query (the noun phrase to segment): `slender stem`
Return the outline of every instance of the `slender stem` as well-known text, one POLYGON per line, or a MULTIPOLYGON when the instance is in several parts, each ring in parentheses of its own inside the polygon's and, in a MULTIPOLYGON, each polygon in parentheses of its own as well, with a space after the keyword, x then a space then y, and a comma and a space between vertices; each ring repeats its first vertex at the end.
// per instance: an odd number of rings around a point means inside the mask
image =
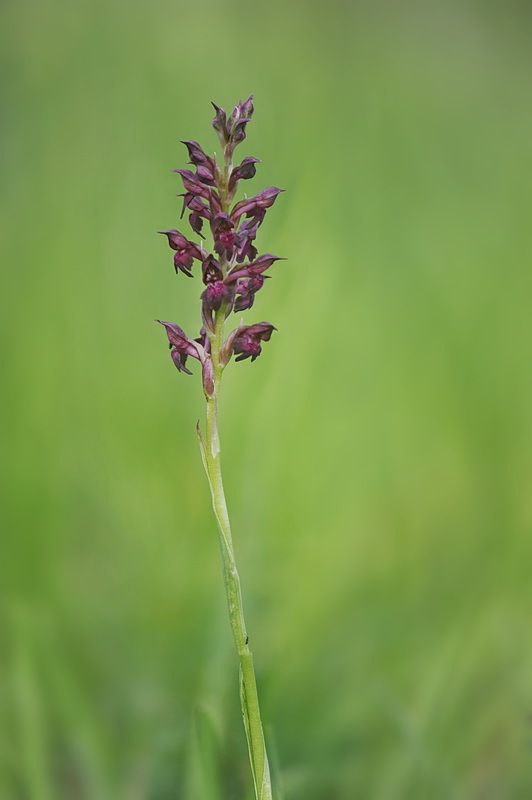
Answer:
POLYGON ((216 314, 214 329, 210 338, 214 375, 214 392, 212 397, 207 396, 207 420, 205 441, 198 430, 204 464, 211 489, 214 512, 218 523, 220 549, 222 558, 223 576, 231 626, 240 664, 241 705, 256 796, 257 800, 271 800, 272 796, 268 762, 261 719, 253 661, 244 616, 240 582, 235 560, 230 524, 222 478, 220 444, 218 424, 217 402, 223 369, 220 363, 220 356, 226 308, 222 307, 216 314))
POLYGON ((268 762, 260 713, 253 659, 245 623, 240 583, 234 555, 234 551, 221 471, 217 408, 217 393, 221 376, 219 371, 215 379, 216 391, 214 397, 207 399, 207 421, 205 442, 200 438, 204 463, 211 489, 214 512, 218 523, 220 547, 222 559, 223 575, 231 626, 240 664, 241 703, 248 744, 250 760, 257 800, 271 800, 272 796, 268 762))
MULTIPOLYGON (((204 465, 210 485, 214 512, 217 519, 225 589, 231 626, 240 664, 240 693, 243 719, 248 743, 249 755, 254 784, 256 800, 272 800, 271 784, 258 698, 254 666, 244 616, 240 582, 235 560, 230 524, 222 479, 217 404, 224 364, 220 360, 220 353, 224 339, 224 325, 228 305, 225 301, 214 314, 213 324, 208 327, 214 382, 213 394, 206 393, 207 405, 206 435, 204 440, 198 425, 198 435, 204 465)), ((232 194, 229 190, 229 180, 232 167, 231 155, 226 149, 224 153, 224 167, 218 181, 222 211, 228 213, 232 194)), ((220 267, 225 277, 230 266, 225 255, 220 258, 220 267)))

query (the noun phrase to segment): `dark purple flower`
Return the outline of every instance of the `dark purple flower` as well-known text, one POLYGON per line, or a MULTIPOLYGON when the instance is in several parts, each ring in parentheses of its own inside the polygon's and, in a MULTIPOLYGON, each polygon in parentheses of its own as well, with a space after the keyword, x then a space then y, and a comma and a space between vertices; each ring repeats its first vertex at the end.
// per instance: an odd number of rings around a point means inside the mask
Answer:
POLYGON ((205 259, 202 264, 203 281, 206 285, 210 283, 218 282, 223 280, 223 273, 217 260, 211 253, 205 259))
POLYGON ((200 197, 190 196, 189 194, 189 200, 187 206, 191 212, 189 216, 189 222, 193 230, 202 237, 201 231, 204 219, 210 220, 212 215, 210 209, 200 197))
MULTIPOLYGON (((196 166, 196 176, 201 183, 211 186, 216 184, 216 165, 214 159, 206 155, 198 142, 191 140, 181 141, 187 148, 189 153, 190 163, 196 166)), ((190 181, 190 176, 186 175, 187 180, 190 181)))
POLYGON ((276 261, 286 259, 269 254, 260 255, 255 261, 248 263, 240 264, 231 270, 227 277, 227 282, 232 282, 236 280, 262 274, 264 272, 276 261))
POLYGON ((172 171, 177 173, 181 176, 186 193, 194 196, 198 196, 210 201, 212 193, 212 190, 207 187, 204 182, 201 181, 199 176, 190 170, 176 169, 172 171))
POLYGON ((240 225, 235 235, 235 245, 236 259, 239 263, 246 259, 253 260, 257 254, 257 249, 253 243, 257 235, 258 229, 261 223, 255 219, 245 219, 240 225))
POLYGON ((231 211, 231 217, 235 222, 244 214, 249 217, 254 216, 259 212, 263 212, 274 204, 277 197, 283 190, 276 187, 267 187, 256 195, 250 198, 246 198, 237 203, 231 211))
POLYGON ((221 280, 213 282, 207 284, 205 289, 201 295, 204 310, 207 312, 218 311, 224 301, 230 301, 232 297, 231 289, 221 280))
POLYGON ((276 330, 274 326, 269 323, 263 322, 249 326, 243 326, 243 328, 233 341, 233 353, 239 355, 234 361, 241 361, 250 358, 252 362, 259 356, 262 350, 261 341, 269 341, 274 330, 276 330))
POLYGON ((225 213, 218 213, 212 221, 211 228, 215 245, 215 250, 220 256, 224 255, 231 259, 235 241, 234 224, 230 217, 225 213))
POLYGON ((176 272, 181 271, 188 276, 192 277, 191 269, 193 264, 194 259, 203 260, 203 254, 200 248, 185 237, 177 230, 171 229, 172 230, 161 231, 157 232, 167 236, 170 247, 176 251, 174 258, 174 265, 176 272))
POLYGON ((221 307, 223 303, 227 304, 226 316, 231 312, 234 291, 221 280, 208 282, 205 289, 201 295, 202 306, 201 310, 203 323, 206 329, 213 332, 215 328, 214 312, 217 312, 221 307))
POLYGON ((190 161, 193 164, 197 167, 202 166, 210 168, 213 174, 215 170, 215 164, 214 160, 204 152, 201 146, 198 142, 191 140, 182 140, 182 143, 187 147, 190 161))
POLYGON ((194 213, 189 214, 189 223, 192 228, 201 238, 205 238, 201 232, 203 225, 203 219, 200 214, 194 213))
POLYGON ((158 233, 166 235, 168 239, 168 244, 172 249, 177 251, 188 248, 191 244, 183 234, 178 231, 174 229, 168 229, 170 230, 158 231, 158 233))
POLYGON ((269 323, 265 322, 261 322, 250 326, 241 326, 233 331, 228 337, 223 346, 220 353, 220 357, 221 363, 226 364, 233 353, 237 355, 236 361, 241 361, 250 357, 253 362, 259 356, 262 350, 261 342, 270 340, 273 331, 277 329, 269 323))
POLYGON ((241 279, 237 283, 235 291, 240 296, 235 299, 234 306, 234 311, 239 312, 248 309, 252 307, 255 299, 255 295, 262 287, 265 281, 268 276, 258 275, 241 279))
POLYGON ((201 344, 189 339, 181 328, 177 324, 167 322, 160 320, 156 321, 165 327, 171 350, 171 356, 174 363, 178 370, 188 374, 192 374, 186 366, 186 360, 188 356, 201 360, 202 355, 204 355, 204 349, 201 344))
POLYGON ((253 157, 245 157, 240 165, 236 167, 232 170, 229 182, 229 190, 232 192, 239 180, 244 180, 253 178, 256 173, 256 164, 261 162, 260 160, 253 157))
POLYGON ((183 205, 181 213, 182 218, 186 209, 191 209, 193 213, 206 219, 210 219, 221 210, 221 201, 216 191, 205 187, 208 194, 207 204, 202 197, 190 192, 183 193, 177 195, 183 197, 183 205))

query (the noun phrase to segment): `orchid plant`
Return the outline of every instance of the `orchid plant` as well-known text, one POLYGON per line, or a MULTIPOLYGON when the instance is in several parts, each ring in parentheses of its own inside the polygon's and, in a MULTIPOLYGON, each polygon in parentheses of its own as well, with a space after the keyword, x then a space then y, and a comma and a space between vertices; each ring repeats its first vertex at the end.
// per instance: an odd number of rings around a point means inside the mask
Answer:
POLYGON ((268 321, 238 326, 227 334, 226 327, 231 314, 252 308, 256 295, 269 276, 265 274, 280 258, 270 254, 259 255, 254 241, 268 211, 282 190, 275 187, 267 187, 254 196, 235 201, 240 182, 255 177, 258 158, 246 156, 236 167, 233 163, 234 150, 246 137, 246 129, 253 113, 253 96, 245 101, 237 103, 229 117, 222 108, 214 104, 215 116, 212 123, 220 141, 223 161, 207 155, 196 140, 182 141, 188 150, 189 162, 196 170, 176 169, 184 184, 182 218, 186 211, 191 228, 201 241, 194 243, 176 229, 162 231, 174 253, 174 270, 192 278, 195 261, 200 264, 204 288, 200 296, 202 325, 198 338, 189 338, 176 323, 157 320, 165 327, 173 362, 179 371, 190 374, 186 360, 193 357, 201 363, 203 389, 207 403, 205 435, 197 425, 200 449, 211 492, 214 511, 218 526, 225 588, 232 631, 240 664, 240 696, 256 800, 272 800, 272 790, 258 698, 253 659, 244 617, 241 592, 222 478, 217 404, 223 372, 234 355, 235 361, 254 360, 261 354, 263 343, 269 341, 275 328, 268 321), (204 223, 210 227, 213 243, 212 253, 205 248, 204 223))

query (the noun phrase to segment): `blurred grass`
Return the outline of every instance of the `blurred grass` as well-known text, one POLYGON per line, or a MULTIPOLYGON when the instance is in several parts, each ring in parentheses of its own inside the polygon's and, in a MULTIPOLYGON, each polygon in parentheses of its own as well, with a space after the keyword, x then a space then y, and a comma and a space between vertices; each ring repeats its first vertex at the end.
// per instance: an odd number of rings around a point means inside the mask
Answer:
POLYGON ((157 229, 176 225, 178 184, 169 171, 186 160, 179 138, 194 138, 215 150, 209 100, 228 106, 252 90, 257 113, 244 149, 263 160, 254 187, 276 184, 287 188, 261 231, 261 247, 288 256, 257 301, 255 319, 269 319, 280 329, 256 365, 238 365, 227 375, 222 406, 225 471, 266 722, 275 741, 285 800, 427 800, 525 800, 532 795, 531 501, 530 148, 530 7, 522 2, 279 3, 251 7, 241 2, 123 4, 34 2, 2 5, 2 246, 4 257, 2 467, 0 798, 8 800, 211 800, 249 797, 247 754, 239 716, 236 670, 225 614, 214 528, 193 429, 203 407, 199 382, 173 373, 155 317, 173 319, 192 332, 198 325, 198 283, 175 278, 157 229))

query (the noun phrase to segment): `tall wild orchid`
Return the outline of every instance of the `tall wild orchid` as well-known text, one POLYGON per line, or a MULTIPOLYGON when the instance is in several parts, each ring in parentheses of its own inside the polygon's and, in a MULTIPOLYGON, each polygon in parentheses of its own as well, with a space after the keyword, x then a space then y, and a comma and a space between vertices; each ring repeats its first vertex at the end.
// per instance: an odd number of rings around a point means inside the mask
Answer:
POLYGON ((250 358, 252 362, 261 354, 263 342, 269 341, 275 327, 267 322, 239 326, 227 334, 226 323, 232 312, 239 313, 253 306, 256 294, 263 286, 269 269, 280 257, 268 254, 259 255, 254 243, 266 213, 282 190, 270 187, 234 203, 240 181, 254 178, 259 159, 247 156, 236 166, 232 165, 234 150, 246 137, 246 128, 253 112, 253 96, 237 104, 228 118, 225 111, 213 103, 216 113, 212 124, 218 135, 223 155, 222 163, 205 153, 197 141, 184 141, 193 170, 177 169, 184 185, 182 217, 186 210, 191 228, 203 240, 204 222, 208 223, 212 235, 214 252, 209 252, 200 241, 197 245, 175 229, 163 231, 174 254, 175 271, 191 277, 195 260, 200 264, 204 288, 200 296, 202 325, 198 338, 189 338, 177 324, 158 320, 165 327, 170 346, 172 360, 179 371, 191 374, 187 366, 187 358, 195 358, 201 363, 203 388, 207 404, 205 436, 198 423, 197 430, 203 462, 210 486, 219 535, 223 566, 223 575, 231 625, 240 663, 240 695, 256 800, 271 800, 272 796, 268 762, 261 720, 253 661, 244 617, 241 593, 221 472, 217 406, 223 372, 233 356, 237 362, 250 358))

